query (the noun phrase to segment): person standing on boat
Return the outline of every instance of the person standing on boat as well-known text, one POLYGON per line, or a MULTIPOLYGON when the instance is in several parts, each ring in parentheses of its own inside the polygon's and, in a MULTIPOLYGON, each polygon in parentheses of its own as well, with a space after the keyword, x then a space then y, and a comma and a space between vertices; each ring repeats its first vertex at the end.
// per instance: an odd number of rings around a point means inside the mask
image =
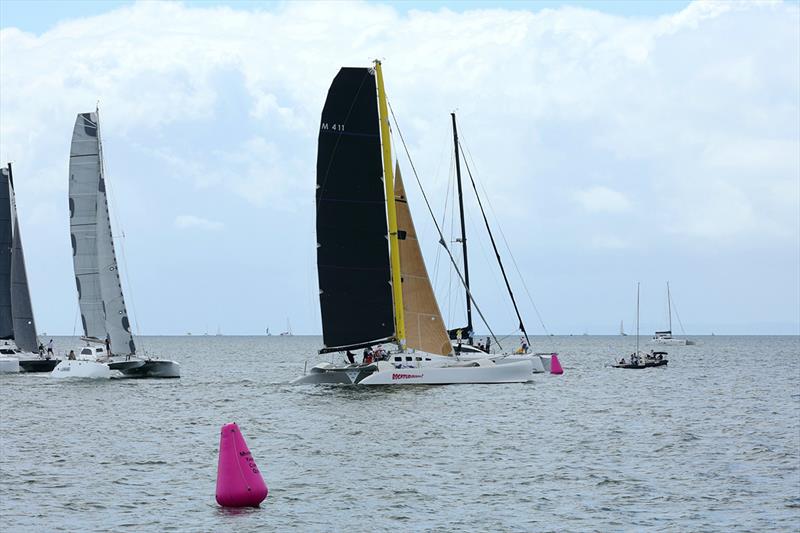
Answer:
POLYGON ((373 361, 373 352, 371 348, 372 347, 366 347, 363 353, 363 357, 362 364, 371 364, 373 361))
POLYGON ((111 349, 111 342, 110 337, 108 334, 105 340, 105 345, 107 357, 111 357, 112 354, 111 349))
POLYGON ((346 356, 350 364, 355 364, 355 355, 349 350, 346 351, 346 356))
POLYGON ((47 354, 48 358, 49 358, 54 355, 54 344, 53 339, 50 339, 47 348, 47 354))
POLYGON ((68 360, 75 360, 76 358, 76 356, 73 350, 70 350, 68 357, 68 360))
POLYGON ((45 349, 43 343, 40 342, 38 348, 39 357, 42 358, 44 357, 45 353, 45 349))

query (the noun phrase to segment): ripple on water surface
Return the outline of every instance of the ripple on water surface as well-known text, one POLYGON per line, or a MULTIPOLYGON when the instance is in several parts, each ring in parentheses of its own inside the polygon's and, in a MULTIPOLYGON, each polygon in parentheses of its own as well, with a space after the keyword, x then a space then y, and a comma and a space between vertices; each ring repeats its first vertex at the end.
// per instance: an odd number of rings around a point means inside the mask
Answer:
MULTIPOLYGON (((319 337, 143 337, 146 348, 181 361, 183 377, 179 380, 56 381, 42 375, 0 376, 3 403, 0 421, 0 525, 4 531, 242 531, 258 529, 317 531, 386 529, 460 531, 533 530, 797 530, 800 525, 800 378, 798 337, 704 337, 697 346, 670 348, 670 367, 634 372, 607 368, 614 356, 631 350, 631 340, 618 337, 556 337, 536 340, 537 348, 561 352, 564 376, 538 375, 531 384, 361 388, 294 387, 285 384, 302 371, 305 358, 319 347, 319 337), (262 509, 224 510, 215 505, 214 494, 219 427, 230 420, 238 422, 271 490, 262 509), (753 353, 771 353, 772 373, 756 373, 751 363, 753 353)), ((66 348, 70 339, 56 339, 66 348)))

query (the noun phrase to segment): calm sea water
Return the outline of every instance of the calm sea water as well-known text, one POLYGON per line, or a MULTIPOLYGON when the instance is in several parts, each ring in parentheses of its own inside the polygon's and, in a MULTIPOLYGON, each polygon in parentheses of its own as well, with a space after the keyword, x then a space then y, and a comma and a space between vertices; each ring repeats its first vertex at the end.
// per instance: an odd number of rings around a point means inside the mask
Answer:
MULTIPOLYGON (((55 381, 44 375, 1 376, 0 530, 7 531, 321 531, 421 530, 432 531, 797 531, 800 527, 800 337, 698 337, 699 346, 669 348, 670 367, 640 371, 607 368, 614 356, 632 350, 632 337, 557 337, 535 340, 535 348, 560 351, 564 376, 538 375, 531 384, 363 388, 292 387, 286 383, 302 372, 304 361, 321 343, 317 337, 143 337, 139 345, 182 362, 181 380, 55 381), (214 499, 219 426, 230 421, 238 422, 271 491, 262 508, 232 512, 220 509, 214 499)), ((60 349, 69 348, 69 339, 57 338, 60 349)))

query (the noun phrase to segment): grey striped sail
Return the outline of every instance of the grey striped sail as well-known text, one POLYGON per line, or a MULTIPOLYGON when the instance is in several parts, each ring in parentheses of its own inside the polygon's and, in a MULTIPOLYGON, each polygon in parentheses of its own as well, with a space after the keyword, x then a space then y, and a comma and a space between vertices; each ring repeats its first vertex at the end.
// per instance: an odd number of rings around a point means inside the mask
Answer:
POLYGON ((24 351, 33 352, 37 351, 37 337, 26 273, 20 226, 17 215, 12 175, 9 167, 0 169, 0 331, 2 339, 13 339, 18 348, 24 351))
POLYGON ((395 330, 389 254, 387 221, 375 72, 366 68, 342 68, 331 84, 322 113, 318 142, 316 203, 317 259, 324 346, 323 352, 366 346, 394 338, 395 330))
POLYGON ((69 172, 69 194, 70 226, 74 268, 83 328, 86 337, 99 341, 110 340, 112 352, 117 355, 126 354, 135 354, 135 347, 123 296, 110 223, 102 159, 102 145, 99 134, 98 113, 78 113, 74 127, 71 146, 69 172))

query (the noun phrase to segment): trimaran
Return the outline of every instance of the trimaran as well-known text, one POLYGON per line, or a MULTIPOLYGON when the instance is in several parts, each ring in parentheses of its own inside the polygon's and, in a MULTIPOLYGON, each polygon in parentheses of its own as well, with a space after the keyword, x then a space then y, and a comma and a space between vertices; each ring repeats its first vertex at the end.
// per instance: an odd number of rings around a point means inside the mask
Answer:
POLYGON ((321 363, 297 379, 293 383, 397 384, 504 383, 529 381, 531 377, 531 361, 496 364, 487 357, 469 361, 456 357, 441 316, 419 246, 401 175, 393 169, 388 109, 380 61, 375 61, 375 68, 342 68, 332 82, 322 113, 318 145, 316 205, 317 261, 324 346, 319 353, 345 353, 354 359, 351 351, 383 344, 393 344, 394 348, 382 352, 377 361, 349 364, 321 363))
POLYGON ((78 348, 74 359, 65 359, 56 366, 51 375, 58 378, 74 377, 93 378, 109 378, 115 370, 128 377, 176 378, 180 376, 180 365, 174 361, 140 356, 137 352, 123 295, 110 221, 99 122, 99 112, 77 114, 72 138, 69 169, 69 197, 70 227, 74 269, 85 345, 78 348))

